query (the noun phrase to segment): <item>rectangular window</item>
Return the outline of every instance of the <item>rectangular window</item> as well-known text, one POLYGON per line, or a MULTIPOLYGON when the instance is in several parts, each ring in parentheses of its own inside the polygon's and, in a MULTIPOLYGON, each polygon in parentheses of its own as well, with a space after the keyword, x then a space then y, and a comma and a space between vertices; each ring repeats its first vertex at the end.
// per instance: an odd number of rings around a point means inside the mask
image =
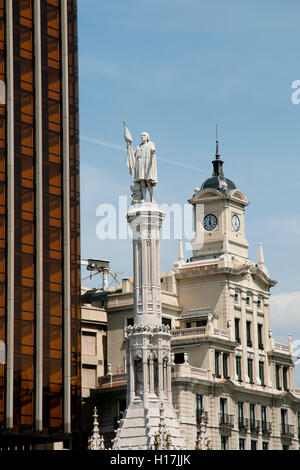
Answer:
POLYGON ((241 438, 239 440, 239 450, 245 450, 245 439, 241 438))
POLYGON ((248 359, 248 375, 250 383, 253 383, 253 361, 252 359, 248 359))
POLYGON ((220 398, 220 412, 222 417, 224 417, 226 413, 226 404, 227 400, 223 398, 220 398))
POLYGON ((83 331, 85 332, 82 332, 82 354, 84 355, 88 355, 95 356, 96 354, 96 333, 83 331))
POLYGON ((219 360, 220 353, 217 351, 215 351, 215 375, 216 377, 220 377, 219 360))
POLYGON ((196 409, 197 411, 201 411, 202 409, 203 399, 202 395, 198 394, 196 394, 196 409))
POLYGON ((184 362, 184 354, 183 352, 181 353, 175 353, 174 356, 174 363, 177 364, 183 364, 184 362))
POLYGON ((243 402, 239 402, 238 405, 238 417, 239 419, 243 419, 243 402))
POLYGON ((134 318, 127 318, 126 322, 127 320, 127 326, 134 326, 134 318))
POLYGON ((257 441, 255 440, 251 440, 251 450, 253 451, 257 450, 257 441))
POLYGON ((244 419, 243 404, 244 403, 240 402, 238 404, 238 425, 240 429, 244 427, 244 419))
POLYGON ((267 420, 266 413, 266 408, 265 406, 261 406, 261 419, 264 424, 267 420))
POLYGON ((287 374, 287 369, 288 371, 287 367, 283 367, 282 371, 283 373, 283 389, 286 391, 288 391, 287 374))
POLYGON ((258 347, 261 351, 262 350, 264 349, 263 344, 262 327, 262 325, 260 324, 257 325, 258 331, 258 347))
POLYGON ((191 328, 191 324, 192 326, 191 322, 186 322, 186 328, 191 328))
POLYGON ((261 299, 258 299, 257 304, 257 308, 260 309, 262 304, 261 303, 261 299))
POLYGON ((227 437, 225 436, 221 436, 221 450, 227 450, 227 437))
POLYGON ((242 380, 241 369, 241 358, 242 357, 238 356, 236 358, 236 374, 238 378, 239 382, 240 381, 242 380))
POLYGON ((264 442, 263 440, 262 445, 262 450, 268 450, 268 442, 264 442))
POLYGON ((240 336, 240 320, 237 318, 235 318, 235 340, 239 343, 241 343, 240 336))
POLYGON ((284 434, 286 433, 288 429, 287 424, 287 410, 285 409, 281 409, 281 433, 284 434))
POLYGON ((223 353, 223 377, 225 378, 229 378, 228 373, 228 354, 223 353))
POLYGON ((238 303, 239 299, 239 297, 238 293, 235 293, 234 298, 234 302, 237 303, 238 303))
POLYGON ((248 347, 252 347, 251 332, 251 321, 247 321, 246 324, 247 340, 247 345, 248 347))
POLYGON ((254 422, 255 418, 255 404, 252 404, 251 402, 250 407, 250 421, 254 422))
POLYGON ((280 375, 280 367, 277 363, 275 367, 276 383, 276 388, 279 390, 281 390, 280 375))
POLYGON ((246 305, 249 306, 250 306, 250 298, 248 295, 246 298, 246 305))
POLYGON ((197 424, 200 424, 201 420, 201 415, 203 407, 203 402, 202 395, 198 394, 196 394, 196 416, 197 424))
POLYGON ((82 368, 82 388, 96 389, 96 367, 92 366, 84 365, 82 368))
POLYGON ((166 326, 169 326, 170 330, 172 326, 171 322, 172 323, 171 319, 163 317, 162 318, 162 324, 166 326))
POLYGON ((207 320, 200 320, 196 322, 196 326, 198 327, 202 327, 207 325, 207 320))
POLYGON ((261 383, 261 385, 265 385, 264 382, 264 363, 263 361, 259 361, 259 376, 261 383))

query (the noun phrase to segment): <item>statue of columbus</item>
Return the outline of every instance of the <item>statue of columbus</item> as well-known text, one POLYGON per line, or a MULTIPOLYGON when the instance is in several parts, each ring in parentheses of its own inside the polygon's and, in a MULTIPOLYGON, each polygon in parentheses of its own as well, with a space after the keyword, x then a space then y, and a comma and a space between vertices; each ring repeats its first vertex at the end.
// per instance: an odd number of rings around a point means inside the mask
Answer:
POLYGON ((127 144, 127 157, 126 161, 131 175, 135 181, 140 183, 142 196, 142 200, 146 202, 146 192, 148 188, 150 198, 150 202, 154 202, 153 197, 153 188, 157 183, 157 174, 156 153, 155 144, 150 139, 150 134, 144 131, 141 135, 141 143, 134 151, 132 145, 132 138, 124 120, 124 137, 127 144))

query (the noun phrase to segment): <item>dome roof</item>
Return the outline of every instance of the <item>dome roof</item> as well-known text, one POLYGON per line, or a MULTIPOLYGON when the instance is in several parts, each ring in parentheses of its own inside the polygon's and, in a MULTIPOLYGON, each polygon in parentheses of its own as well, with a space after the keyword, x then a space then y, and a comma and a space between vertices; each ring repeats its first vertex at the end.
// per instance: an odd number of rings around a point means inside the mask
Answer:
POLYGON ((208 178, 201 186, 201 190, 208 189, 215 189, 221 191, 229 191, 237 189, 235 183, 231 180, 225 177, 223 171, 223 162, 220 157, 219 150, 219 142, 217 138, 216 145, 216 158, 212 161, 213 167, 213 172, 212 177, 208 178))
POLYGON ((213 176, 209 178, 201 185, 201 190, 208 189, 216 189, 220 191, 225 190, 232 190, 236 189, 236 187, 235 183, 231 180, 222 176, 213 176))

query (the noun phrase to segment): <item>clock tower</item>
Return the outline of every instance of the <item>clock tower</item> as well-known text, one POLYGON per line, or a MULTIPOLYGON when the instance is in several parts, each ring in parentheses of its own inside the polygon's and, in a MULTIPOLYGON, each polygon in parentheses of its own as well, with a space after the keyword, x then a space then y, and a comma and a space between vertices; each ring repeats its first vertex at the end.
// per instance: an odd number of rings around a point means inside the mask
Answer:
POLYGON ((217 139, 215 160, 212 161, 213 167, 213 175, 202 184, 201 189, 196 188, 195 193, 189 201, 193 206, 194 210, 194 215, 195 237, 191 243, 193 250, 193 255, 190 261, 195 261, 209 259, 216 259, 225 252, 230 257, 232 262, 243 263, 248 259, 248 249, 249 245, 245 237, 245 224, 244 220, 245 208, 249 203, 243 192, 236 187, 235 183, 224 176, 223 167, 223 162, 220 157, 219 150, 219 144, 217 139))

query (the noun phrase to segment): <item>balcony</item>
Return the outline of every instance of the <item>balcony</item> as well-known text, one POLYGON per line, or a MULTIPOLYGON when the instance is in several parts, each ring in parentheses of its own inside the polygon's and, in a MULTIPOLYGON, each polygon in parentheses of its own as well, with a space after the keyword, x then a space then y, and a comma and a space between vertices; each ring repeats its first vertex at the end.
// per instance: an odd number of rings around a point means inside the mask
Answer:
POLYGON ((260 421, 259 421, 255 419, 250 419, 250 427, 251 433, 253 433, 258 434, 260 429, 260 421))
POLYGON ((281 423, 281 435, 284 436, 289 437, 293 437, 294 435, 294 427, 293 425, 289 425, 284 423, 281 423))
POLYGON ((170 330, 170 333, 172 337, 172 341, 176 340, 177 339, 182 339, 185 337, 196 336, 202 336, 206 335, 213 336, 218 336, 228 340, 229 338, 229 330, 224 330, 217 328, 213 328, 213 332, 209 332, 207 326, 201 326, 203 327, 183 328, 170 330))
POLYGON ((222 413, 220 413, 219 418, 219 425, 223 427, 228 427, 232 428, 234 426, 233 421, 233 415, 226 414, 222 413))
POLYGON ((238 418, 238 426, 240 431, 246 431, 249 427, 249 422, 248 418, 238 418))
POLYGON ((262 434, 267 435, 271 435, 272 427, 270 422, 265 421, 261 421, 261 428, 262 434))
POLYGON ((203 411, 204 411, 204 417, 205 423, 206 425, 208 422, 208 412, 207 412, 201 409, 200 410, 196 410, 196 420, 197 424, 200 424, 201 422, 201 416, 203 411))

